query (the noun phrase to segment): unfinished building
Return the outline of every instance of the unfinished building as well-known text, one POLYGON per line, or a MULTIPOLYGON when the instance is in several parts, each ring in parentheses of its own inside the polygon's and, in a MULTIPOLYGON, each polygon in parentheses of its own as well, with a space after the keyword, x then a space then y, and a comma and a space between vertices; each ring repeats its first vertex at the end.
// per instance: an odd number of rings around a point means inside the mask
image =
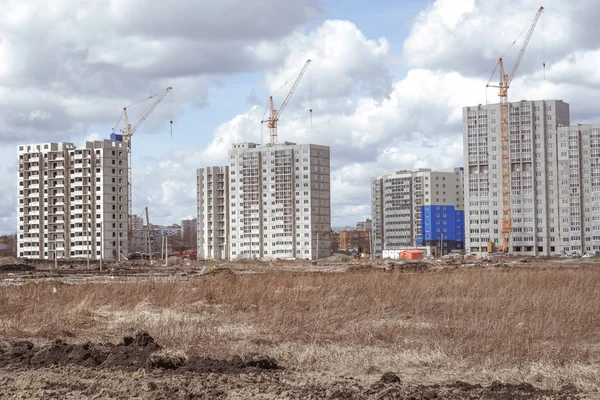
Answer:
POLYGON ((230 259, 259 258, 302 258, 315 259, 331 255, 330 194, 330 147, 309 144, 303 145, 286 142, 260 146, 254 143, 235 143, 229 153, 230 163, 230 200, 231 210, 230 259))
MULTIPOLYGON (((562 216, 559 207, 564 200, 559 196, 567 196, 566 202, 570 203, 570 180, 578 180, 582 175, 575 171, 580 167, 589 168, 580 164, 580 151, 591 151, 582 149, 582 137, 575 128, 572 135, 568 127, 561 132, 565 137, 559 139, 558 131, 560 126, 569 126, 569 104, 559 100, 509 102, 510 170, 510 211, 512 227, 509 249, 510 253, 529 255, 550 255, 561 250, 560 237, 562 216), (567 169, 558 169, 574 165, 574 177, 564 175, 567 169)), ((492 247, 499 248, 502 243, 502 231, 503 205, 500 103, 467 107, 463 108, 463 130, 464 160, 468 170, 465 179, 466 248, 473 253, 486 253, 492 247)), ((578 193, 581 182, 577 181, 572 189, 578 193)), ((574 208, 579 203, 573 198, 574 208)))
POLYGON ((229 166, 212 166, 214 167, 198 168, 197 173, 197 256, 200 259, 227 259, 229 255, 229 232, 230 228, 229 221, 229 166))
POLYGON ((43 259, 64 258, 117 259, 119 254, 128 254, 127 230, 128 226, 128 153, 125 142, 110 140, 86 142, 85 148, 78 149, 71 143, 47 143, 23 145, 18 146, 18 222, 18 257, 43 259))
POLYGON ((382 255, 384 250, 399 250, 411 248, 421 248, 431 255, 446 254, 452 250, 464 248, 464 212, 463 167, 437 170, 425 169, 402 170, 373 177, 371 181, 372 237, 375 255, 382 255))
POLYGON ((568 254, 582 254, 589 252, 600 251, 600 124, 594 125, 581 125, 563 126, 558 127, 557 142, 558 170, 554 171, 558 197, 555 202, 558 207, 558 215, 553 216, 558 224, 558 229, 551 233, 558 233, 559 238, 554 241, 559 247, 560 252, 568 254))

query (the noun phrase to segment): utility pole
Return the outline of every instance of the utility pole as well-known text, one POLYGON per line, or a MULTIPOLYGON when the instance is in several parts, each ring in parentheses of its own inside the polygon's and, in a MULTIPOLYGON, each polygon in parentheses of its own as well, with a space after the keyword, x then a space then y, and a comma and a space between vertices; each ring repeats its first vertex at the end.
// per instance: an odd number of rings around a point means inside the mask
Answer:
POLYGON ((146 207, 145 212, 146 216, 147 232, 147 244, 149 251, 149 255, 150 265, 153 265, 152 252, 151 240, 150 229, 149 214, 148 207, 146 207))
POLYGON ((166 235, 165 238, 165 266, 168 266, 168 235, 166 235))
MULTIPOLYGON (((121 233, 119 228, 117 228, 117 245, 118 261, 120 261, 121 257, 120 245, 121 241, 121 233)), ((117 223, 117 227, 118 227, 120 223, 117 223)), ((119 215, 120 217, 120 214, 119 215)))

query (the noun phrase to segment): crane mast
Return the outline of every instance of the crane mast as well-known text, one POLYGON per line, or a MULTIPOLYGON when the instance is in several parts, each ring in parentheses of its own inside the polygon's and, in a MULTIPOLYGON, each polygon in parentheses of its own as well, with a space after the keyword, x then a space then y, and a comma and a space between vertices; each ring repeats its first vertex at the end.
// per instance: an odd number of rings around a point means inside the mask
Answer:
POLYGON ((270 143, 274 145, 277 141, 277 123, 281 114, 282 114, 292 96, 305 72, 312 60, 308 59, 304 65, 302 69, 291 88, 279 109, 275 109, 273 98, 271 95, 269 100, 270 114, 270 118, 266 120, 262 120, 261 123, 268 122, 268 126, 270 131, 270 143))
MULTIPOLYGON (((129 244, 133 236, 133 225, 132 202, 132 170, 131 165, 132 161, 131 152, 132 147, 131 142, 132 136, 141 125, 156 108, 168 94, 172 91, 172 87, 167 87, 164 91, 159 94, 158 97, 151 105, 138 119, 132 126, 129 122, 127 111, 127 107, 123 108, 122 116, 123 122, 123 130, 122 128, 123 141, 127 143, 128 156, 128 235, 129 244)), ((144 101, 155 97, 158 95, 153 95, 141 101, 144 101)), ((171 116, 170 124, 172 128, 173 121, 171 116)))
POLYGON ((502 176, 502 204, 503 208, 502 223, 502 252, 508 253, 512 228, 511 205, 511 168, 510 151, 508 90, 521 61, 544 7, 540 7, 537 12, 528 31, 527 35, 509 75, 505 73, 503 60, 502 56, 498 62, 500 74, 500 80, 498 85, 492 85, 488 84, 487 87, 494 87, 499 89, 501 126, 501 142, 502 176))

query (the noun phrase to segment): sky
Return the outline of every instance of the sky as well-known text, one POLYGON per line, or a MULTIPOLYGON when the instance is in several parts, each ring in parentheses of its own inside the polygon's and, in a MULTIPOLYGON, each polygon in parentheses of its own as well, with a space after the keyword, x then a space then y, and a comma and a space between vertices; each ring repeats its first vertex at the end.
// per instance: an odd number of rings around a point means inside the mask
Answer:
MULTIPOLYGON (((528 0, 439 0, 435 1, 347 0, 204 0, 200 1, 112 0, 39 0, 24 1, 4 0, 0 23, 0 234, 16 232, 16 149, 19 144, 65 141, 81 146, 88 140, 108 138, 119 118, 122 108, 173 86, 173 90, 135 133, 132 140, 133 190, 133 213, 140 214, 148 206, 152 223, 171 224, 195 216, 196 168, 227 164, 227 152, 235 141, 267 142, 268 130, 259 122, 265 114, 269 95, 273 94, 278 107, 307 59, 312 61, 279 122, 279 140, 331 146, 332 226, 347 226, 370 217, 370 177, 383 172, 414 168, 442 168, 463 166, 462 127, 462 106, 497 102, 497 92, 485 88, 501 54, 509 67, 513 65, 527 28, 541 4, 545 8, 509 90, 509 100, 559 99, 571 104, 571 123, 599 123, 600 85, 600 43, 597 25, 600 15, 596 0, 547 0, 543 4, 528 0), (172 133, 168 122, 172 115, 174 121, 172 133)), ((127 109, 134 122, 152 102, 146 101, 127 109)))

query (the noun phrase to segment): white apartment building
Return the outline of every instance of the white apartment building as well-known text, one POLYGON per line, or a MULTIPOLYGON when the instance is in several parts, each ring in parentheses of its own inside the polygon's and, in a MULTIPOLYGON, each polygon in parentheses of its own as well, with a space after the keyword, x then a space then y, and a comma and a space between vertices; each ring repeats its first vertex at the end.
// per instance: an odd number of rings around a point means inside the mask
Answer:
POLYGON ((382 255, 383 250, 395 250, 418 247, 426 250, 428 254, 436 255, 440 252, 446 254, 452 250, 464 248, 464 168, 455 168, 434 170, 421 168, 412 170, 403 170, 382 174, 371 179, 372 232, 375 255, 382 255))
POLYGON ((556 204, 560 213, 554 217, 559 226, 557 232, 560 238, 558 251, 568 254, 583 254, 587 252, 600 250, 600 125, 576 125, 570 126, 558 127, 558 169, 554 179, 558 185, 556 204))
POLYGON ((64 258, 116 259, 119 253, 128 254, 127 232, 128 212, 128 153, 126 144, 119 141, 105 140, 86 143, 85 148, 78 149, 71 143, 43 143, 18 146, 18 234, 18 257, 45 259, 64 258))
MULTIPOLYGON (((510 198, 512 229, 508 252, 529 255, 550 255, 561 250, 560 239, 560 229, 559 198, 562 182, 559 178, 559 153, 566 151, 566 156, 561 161, 568 161, 569 151, 559 149, 558 127, 570 125, 569 105, 561 100, 529 101, 509 102, 509 121, 511 178, 510 198)), ((488 242, 494 242, 497 247, 502 245, 502 168, 500 104, 469 106, 463 108, 463 131, 464 159, 466 167, 465 186, 466 249, 473 253, 486 253, 488 242)))
POLYGON ((229 153, 230 163, 230 259, 263 258, 267 259, 284 258, 302 258, 313 259, 327 257, 331 254, 330 236, 331 230, 330 195, 330 149, 326 146, 285 142, 263 146, 253 143, 235 143, 229 153))
POLYGON ((201 168, 197 170, 197 255, 198 259, 227 259, 229 255, 229 166, 214 166, 213 167, 201 168))

